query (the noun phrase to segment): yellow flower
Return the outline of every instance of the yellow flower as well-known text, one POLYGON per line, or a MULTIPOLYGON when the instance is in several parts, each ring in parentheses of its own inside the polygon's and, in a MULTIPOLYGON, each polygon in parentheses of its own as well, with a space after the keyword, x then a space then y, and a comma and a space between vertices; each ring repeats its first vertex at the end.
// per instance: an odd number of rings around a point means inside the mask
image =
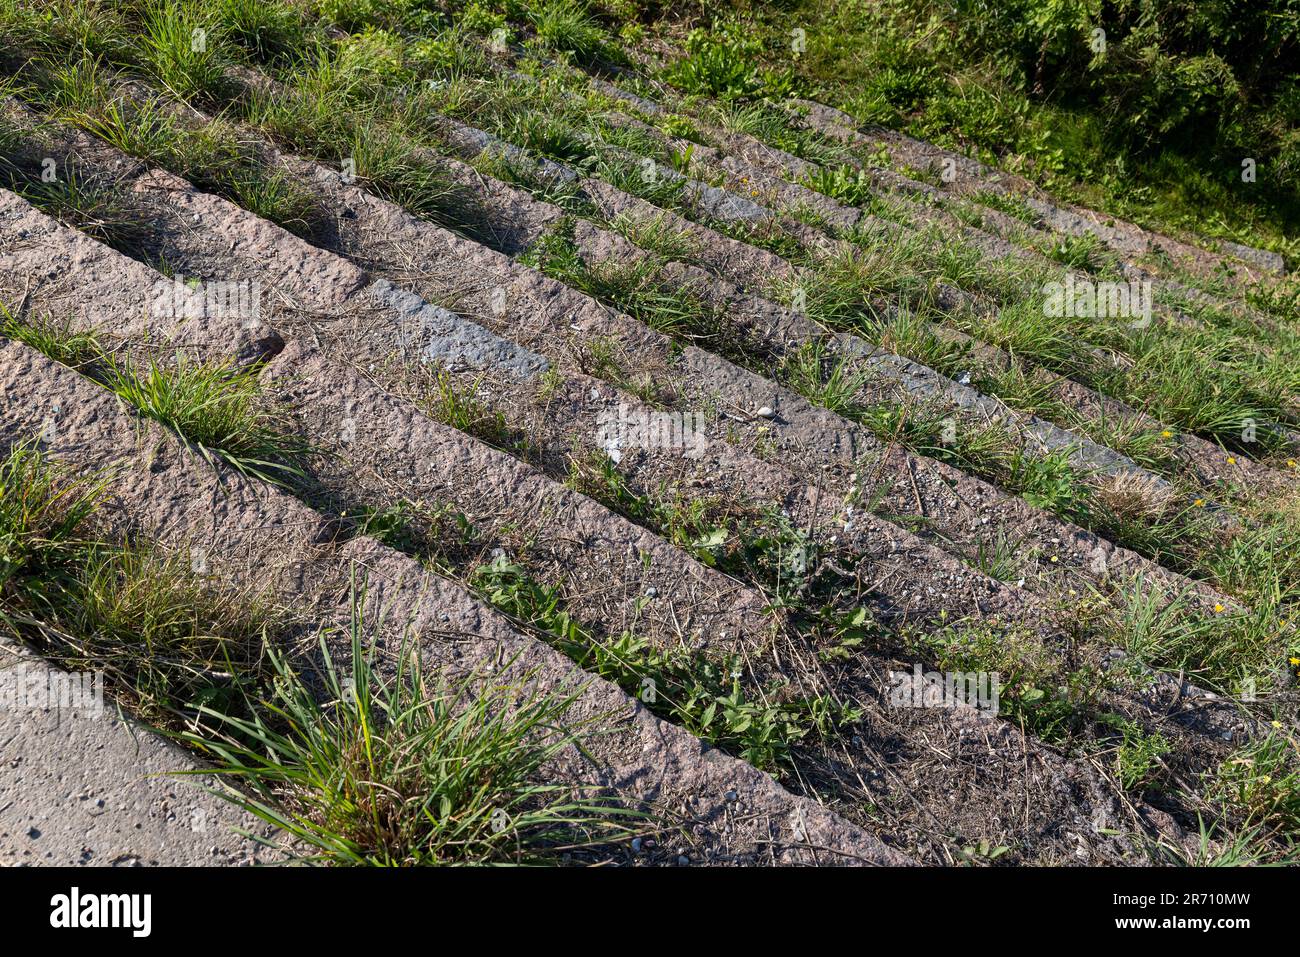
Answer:
POLYGON ((1197 507, 1204 507, 1205 503, 1204 499, 1195 499, 1194 506, 1197 507))
POLYGON ((1297 463, 1295 459, 1290 459, 1286 462, 1288 466, 1294 468, 1296 467, 1297 463))
POLYGON ((1173 434, 1170 430, 1164 430, 1161 434, 1163 438, 1171 438, 1173 434))
POLYGON ((1281 729, 1283 726, 1280 721, 1275 720, 1271 722, 1272 726, 1276 729, 1281 729))
POLYGON ((1051 555, 1049 560, 1053 563, 1057 563, 1059 558, 1055 555, 1051 555))
POLYGON ((1235 465, 1236 461, 1235 457, 1229 456, 1227 459, 1227 463, 1230 465, 1235 465))
POLYGON ((1216 613, 1221 613, 1225 610, 1225 606, 1219 603, 1215 603, 1214 609, 1216 613))
POLYGON ((1289 663, 1294 666, 1300 666, 1300 658, 1294 657, 1289 658, 1289 663))

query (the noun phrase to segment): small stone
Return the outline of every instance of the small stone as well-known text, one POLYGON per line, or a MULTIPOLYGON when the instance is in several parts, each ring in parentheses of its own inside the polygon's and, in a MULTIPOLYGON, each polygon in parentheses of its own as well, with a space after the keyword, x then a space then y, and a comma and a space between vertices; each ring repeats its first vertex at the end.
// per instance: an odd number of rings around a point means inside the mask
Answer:
POLYGON ((735 802, 738 797, 737 793, 733 790, 728 790, 725 795, 725 800, 728 802, 735 802))
POLYGON ((773 418, 775 414, 773 408, 766 406, 764 406, 757 410, 756 416, 763 418, 773 418))
POLYGON ((690 861, 688 857, 684 855, 678 856, 677 862, 679 866, 685 866, 689 865, 690 861))
POLYGON ((633 852, 638 854, 641 853, 643 843, 641 838, 638 837, 633 839, 631 843, 631 848, 633 852))
POLYGON ((656 588, 652 586, 645 588, 645 596, 649 598, 653 598, 657 596, 658 593, 656 588))

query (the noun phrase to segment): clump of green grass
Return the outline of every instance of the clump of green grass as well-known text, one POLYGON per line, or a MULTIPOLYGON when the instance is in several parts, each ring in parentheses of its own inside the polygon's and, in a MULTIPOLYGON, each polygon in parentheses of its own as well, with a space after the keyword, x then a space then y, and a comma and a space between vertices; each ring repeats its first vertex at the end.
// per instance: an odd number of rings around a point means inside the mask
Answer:
POLYGON ((88 523, 103 495, 98 483, 78 478, 44 454, 33 440, 13 446, 0 463, 0 599, 3 603, 5 625, 14 631, 22 623, 45 621, 64 604, 64 595, 71 587, 79 561, 94 539, 88 523))
POLYGON ((724 130, 748 134, 782 150, 825 167, 837 167, 843 164, 846 154, 845 148, 828 137, 804 124, 791 112, 772 100, 755 100, 747 102, 719 102, 711 111, 724 130))
POLYGON ((370 536, 387 546, 413 556, 428 566, 450 575, 459 574, 480 548, 479 532, 464 513, 447 503, 429 503, 401 499, 384 504, 368 504, 354 510, 345 511, 341 516, 354 523, 356 534, 370 536))
POLYGON ((1280 850, 1268 840, 1269 836, 1262 825, 1234 829, 1221 822, 1209 825, 1198 815, 1199 833, 1195 849, 1189 852, 1163 838, 1147 847, 1147 852, 1154 863, 1185 867, 1224 867, 1293 866, 1300 861, 1300 852, 1293 848, 1280 850))
POLYGON ((476 437, 494 447, 508 450, 518 447, 518 437, 510 427, 503 412, 492 408, 478 397, 478 383, 471 384, 468 388, 461 388, 450 374, 442 370, 437 370, 430 392, 425 402, 426 409, 437 420, 466 434, 476 437))
POLYGON ((854 371, 850 357, 844 354, 833 354, 819 341, 807 343, 784 360, 781 376, 794 389, 810 401, 837 414, 852 417, 856 416, 862 404, 860 394, 871 379, 866 371, 854 371))
MULTIPOLYGON (((71 63, 61 63, 53 66, 41 87, 34 93, 48 107, 69 117, 97 112, 105 103, 107 87, 103 72, 104 68, 101 59, 88 56, 71 63)), ((27 91, 30 96, 34 91, 27 91)))
POLYGON ((59 52, 70 48, 85 52, 90 57, 118 55, 131 47, 134 37, 117 12, 98 0, 51 0, 37 8, 20 0, 5 0, 0 6, 0 34, 13 46, 21 46, 43 52, 59 52))
POLYGON ((93 103, 90 109, 74 108, 64 112, 63 117, 127 154, 160 166, 168 166, 180 153, 184 133, 172 114, 158 101, 151 100, 132 106, 119 99, 108 100, 106 91, 104 100, 96 107, 93 103))
POLYGON ((522 188, 539 200, 555 206, 573 215, 584 216, 594 216, 598 212, 594 203, 582 190, 578 181, 570 181, 541 169, 536 164, 509 156, 500 151, 486 150, 472 161, 472 166, 482 174, 522 188))
POLYGON ((585 262, 574 238, 574 221, 564 218, 536 241, 520 261, 675 339, 685 340, 716 339, 720 332, 720 315, 691 289, 680 284, 672 284, 663 278, 664 261, 654 255, 623 262, 612 259, 593 264, 585 262))
POLYGON ((1001 212, 1033 227, 1041 226, 1041 217, 1021 198, 986 188, 974 194, 971 199, 978 204, 1001 212))
POLYGON ((224 37, 237 44, 256 60, 262 62, 283 62, 301 59, 307 45, 306 26, 298 10, 290 5, 273 0, 219 0, 213 15, 224 37))
POLYGON ((465 229, 480 220, 474 200, 465 189, 453 182, 447 171, 428 157, 403 135, 379 124, 371 123, 354 131, 350 143, 350 157, 355 165, 354 174, 378 195, 406 208, 410 212, 450 228, 465 229))
POLYGON ((999 529, 990 537, 980 536, 968 560, 972 566, 989 577, 1002 582, 1013 582, 1024 577, 1023 570, 1027 557, 1028 546, 1021 540, 1012 538, 1003 530, 999 529))
POLYGON ((80 369, 102 360, 104 350, 97 334, 92 330, 76 330, 66 323, 57 323, 50 318, 34 317, 19 318, 14 316, 5 305, 0 304, 0 334, 27 344, 55 361, 74 369, 80 369))
POLYGON ((227 360, 197 361, 178 353, 171 364, 150 360, 143 365, 105 353, 94 331, 78 332, 46 320, 15 320, 5 312, 3 331, 58 361, 82 371, 143 414, 172 430, 186 446, 197 450, 208 462, 222 461, 247 476, 282 485, 301 474, 312 449, 311 445, 290 431, 281 412, 263 395, 256 367, 240 367, 227 360))
POLYGON ((317 227, 320 211, 315 200, 283 171, 264 169, 258 166, 249 166, 228 176, 224 191, 233 202, 254 215, 274 223, 300 236, 310 237, 317 227))
POLYGON ((141 413, 171 429, 187 446, 196 450, 209 462, 222 461, 244 475, 281 485, 302 474, 311 446, 288 430, 282 416, 263 395, 256 368, 241 368, 228 361, 195 361, 179 353, 170 365, 151 360, 142 366, 130 361, 107 356, 101 383, 141 413))
POLYGON ((1269 496, 1245 499, 1236 510, 1247 518, 1244 527, 1232 535, 1212 538, 1199 558, 1209 578, 1230 594, 1242 595, 1252 606, 1283 608, 1300 600, 1300 494, 1293 490, 1284 490, 1269 496))
POLYGON ((856 207, 870 206, 874 200, 874 189, 869 174, 864 170, 844 165, 833 168, 820 167, 805 176, 803 183, 811 189, 849 206, 856 207))
POLYGON ((200 5, 189 0, 148 0, 144 7, 142 28, 137 46, 144 64, 155 80, 170 93, 180 99, 187 100, 200 95, 214 96, 221 93, 223 82, 223 66, 219 54, 224 39, 219 24, 200 5))
POLYGON ((812 265, 805 276, 772 281, 769 293, 777 300, 796 307, 814 321, 831 330, 855 332, 874 342, 885 314, 883 301, 901 295, 905 302, 924 302, 925 282, 911 270, 910 264, 914 256, 913 239, 891 245, 873 239, 869 247, 864 240, 856 249, 833 255, 812 265))
POLYGON ((625 262, 606 260, 586 267, 584 273, 566 279, 586 293, 660 332, 680 341, 716 340, 721 332, 719 314, 688 286, 670 283, 662 277, 662 262, 653 257, 625 262))
POLYGON ((671 163, 681 174, 689 173, 689 160, 693 153, 693 146, 688 146, 681 152, 673 151, 659 135, 646 128, 616 123, 599 116, 587 116, 579 115, 578 120, 591 127, 591 133, 599 141, 600 145, 644 157, 652 157, 662 162, 671 163))
POLYGON ((972 348, 967 344, 958 343, 942 336, 930 322, 924 310, 901 308, 881 317, 876 339, 880 347, 946 374, 959 380, 964 373, 983 372, 983 364, 970 355, 972 348))
POLYGON ((1294 839, 1300 831, 1300 768, 1298 764, 1295 744, 1282 735, 1273 734, 1252 741, 1224 760, 1208 784, 1207 798, 1222 804, 1248 821, 1280 832, 1294 839))
POLYGON ((81 561, 67 605, 55 623, 62 637, 55 649, 62 664, 105 670, 119 693, 129 696, 133 708, 144 717, 166 721, 203 706, 238 701, 240 683, 257 681, 265 634, 278 617, 263 598, 216 587, 194 570, 195 558, 165 551, 143 541, 94 549, 81 561))
POLYGON ((126 698, 140 715, 166 721, 199 705, 228 698, 240 681, 255 678, 263 632, 275 616, 257 595, 235 594, 214 587, 194 570, 193 562, 142 541, 114 542, 102 537, 95 521, 108 478, 77 476, 28 442, 14 447, 0 466, 0 624, 13 635, 31 642, 64 667, 104 671, 119 696, 126 698))
POLYGON ((1114 450, 1154 473, 1173 476, 1179 473, 1179 463, 1170 437, 1163 433, 1168 430, 1156 431, 1135 420, 1101 414, 1094 417, 1084 417, 1073 411, 1062 409, 1054 411, 1049 408, 1043 412, 1044 417, 1052 419, 1088 436, 1096 443, 1114 450))
POLYGON ((1285 416, 1273 397, 1261 393, 1230 355, 1220 362, 1216 353, 1223 343, 1201 336, 1164 336, 1153 330, 1144 330, 1127 338, 1125 351, 1132 362, 1105 367, 1096 373, 1097 387, 1108 394, 1140 399, 1154 417, 1237 450, 1250 451, 1253 443, 1269 451, 1286 446, 1281 437, 1266 426, 1285 416))
POLYGON ((1056 237, 1047 252, 1049 257, 1071 269, 1097 272, 1101 267, 1101 252, 1104 244, 1095 234, 1085 233, 1080 235, 1065 235, 1056 237))
POLYGON ((967 312, 953 317, 959 328, 993 345, 1037 363, 1050 370, 1067 374, 1078 374, 1091 366, 1093 360, 1087 355, 1081 341, 1084 330, 1077 321, 1048 315, 1041 302, 1031 297, 1002 304, 993 311, 978 315, 967 312))
POLYGON ((1146 666, 1189 675, 1200 685, 1234 697, 1269 694, 1275 687, 1287 650, 1286 633, 1275 606, 1264 604, 1254 609, 1230 609, 1221 605, 1214 612, 1194 610, 1186 596, 1169 595, 1139 579, 1113 596, 1109 617, 1099 625, 1109 641, 1146 666))
MULTIPOLYGON (((637 492, 606 456, 597 454, 570 459, 568 479, 570 486, 653 531, 690 553, 696 560, 745 581, 767 594, 770 609, 802 614, 801 626, 813 617, 810 627, 822 626, 830 608, 846 597, 855 605, 859 597, 851 571, 863 558, 849 552, 832 552, 807 527, 797 527, 788 515, 772 508, 757 506, 720 496, 702 496, 661 489, 655 492, 637 492)), ((831 621, 832 631, 839 627, 839 621, 831 621)))
POLYGON ((613 62, 625 62, 621 52, 607 42, 609 37, 602 25, 590 15, 588 5, 580 0, 546 0, 546 2, 527 2, 524 7, 524 17, 533 26, 542 45, 549 50, 572 54, 579 63, 590 64, 603 60, 613 62))
POLYGON ((575 743, 587 725, 568 716, 576 694, 529 692, 530 675, 510 681, 500 675, 475 675, 456 682, 428 679, 413 648, 402 650, 394 672, 384 673, 374 662, 374 648, 365 646, 360 597, 354 597, 348 672, 335 663, 324 634, 319 647, 323 666, 307 677, 276 650, 268 652, 274 695, 248 702, 248 718, 209 708, 203 714, 228 729, 224 735, 184 733, 180 740, 212 759, 218 774, 248 790, 224 792, 223 797, 312 849, 308 861, 339 865, 386 866, 558 862, 567 851, 624 833, 619 821, 636 819, 631 813, 563 785, 546 783, 545 765, 575 743))
POLYGON ((514 144, 567 165, 581 164, 594 156, 593 149, 587 140, 565 123, 551 115, 520 111, 516 112, 501 120, 499 129, 503 137, 514 144))
POLYGON ((684 197, 688 183, 686 178, 649 165, 645 160, 637 160, 629 156, 615 152, 609 152, 601 155, 595 166, 597 175, 612 186, 662 209, 687 211, 684 197))
POLYGON ((145 245, 149 227, 142 220, 142 213, 122 191, 110 185, 84 179, 75 167, 68 167, 62 176, 52 181, 30 180, 14 183, 21 195, 48 215, 128 255, 138 255, 145 245))
POLYGON ((638 219, 627 213, 621 213, 609 223, 609 227, 641 248, 665 260, 691 264, 696 262, 699 251, 699 242, 686 228, 678 229, 669 224, 666 211, 649 220, 638 219))
POLYGON ((331 61, 322 53, 302 66, 297 74, 283 88, 276 90, 254 88, 234 103, 243 120, 293 149, 319 158, 337 161, 346 150, 355 111, 347 89, 339 81, 331 61))

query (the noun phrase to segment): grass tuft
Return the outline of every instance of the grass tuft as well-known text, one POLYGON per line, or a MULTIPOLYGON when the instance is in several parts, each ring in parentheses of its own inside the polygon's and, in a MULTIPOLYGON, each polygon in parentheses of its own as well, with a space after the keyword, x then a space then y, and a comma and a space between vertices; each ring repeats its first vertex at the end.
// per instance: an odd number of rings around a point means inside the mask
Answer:
POLYGON ((68 324, 59 324, 50 319, 34 317, 19 319, 0 303, 0 334, 24 343, 57 362, 74 369, 81 369, 97 362, 104 356, 104 350, 98 337, 93 331, 75 330, 68 324))
POLYGON ((271 407, 262 393, 256 369, 238 367, 227 361, 196 361, 178 354, 172 364, 164 365, 152 360, 142 367, 127 360, 107 357, 103 384, 143 414, 174 431, 186 445, 196 449, 209 461, 221 460, 244 475, 281 485, 302 474, 311 446, 287 430, 278 412, 271 407))
POLYGON ((223 90, 223 65, 219 57, 223 39, 220 26, 193 0, 148 0, 145 9, 141 34, 138 45, 144 64, 157 82, 171 94, 184 101, 200 95, 217 95, 223 90))
POLYGON ((582 726, 563 727, 574 696, 529 691, 530 675, 509 682, 498 676, 475 676, 453 683, 428 681, 415 654, 401 653, 395 673, 386 674, 375 665, 373 648, 365 648, 360 601, 354 594, 350 639, 351 673, 336 665, 323 634, 320 647, 323 667, 308 679, 275 650, 269 652, 275 695, 249 704, 250 719, 214 710, 205 712, 231 730, 222 737, 185 734, 181 740, 213 758, 219 774, 249 791, 226 793, 227 799, 313 849, 308 859, 321 863, 382 866, 557 862, 566 851, 612 835, 628 812, 545 781, 544 766, 576 741, 582 726))
POLYGON ((115 543, 100 536, 96 521, 107 479, 78 477, 29 442, 13 448, 0 465, 0 622, 15 637, 24 638, 63 667, 101 671, 138 714, 165 721, 200 704, 229 699, 239 681, 252 678, 258 668, 262 634, 275 617, 260 597, 218 590, 194 569, 194 562, 142 542, 115 543))

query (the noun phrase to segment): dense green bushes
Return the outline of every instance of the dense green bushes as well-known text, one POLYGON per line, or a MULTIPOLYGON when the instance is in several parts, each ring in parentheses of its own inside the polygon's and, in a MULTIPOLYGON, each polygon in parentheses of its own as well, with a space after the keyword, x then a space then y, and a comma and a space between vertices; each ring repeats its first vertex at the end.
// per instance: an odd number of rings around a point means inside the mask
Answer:
POLYGON ((1300 169, 1300 78, 1292 65, 1300 60, 1300 0, 1210 0, 799 0, 775 5, 736 0, 705 16, 697 6, 654 12, 656 30, 686 37, 688 51, 664 76, 684 91, 738 98, 804 93, 840 106, 867 122, 894 127, 977 155, 1032 178, 1067 196, 1164 229, 1182 227, 1300 255, 1300 198, 1295 185, 1300 169), (1255 181, 1242 181, 1242 163, 1254 160, 1255 181), (804 30, 804 49, 791 40, 804 30))
MULTIPOLYGON (((1023 0, 993 3, 983 0, 959 0, 947 6, 955 13, 953 35, 975 55, 989 58, 1021 91, 1102 109, 1110 138, 1137 149, 1173 145, 1195 148, 1209 142, 1232 147, 1277 147, 1277 124, 1295 126, 1298 86, 1294 65, 1300 55, 1300 4, 1293 0, 1191 2, 1187 0, 1023 0)), ((931 5, 911 2, 914 9, 931 5)))

